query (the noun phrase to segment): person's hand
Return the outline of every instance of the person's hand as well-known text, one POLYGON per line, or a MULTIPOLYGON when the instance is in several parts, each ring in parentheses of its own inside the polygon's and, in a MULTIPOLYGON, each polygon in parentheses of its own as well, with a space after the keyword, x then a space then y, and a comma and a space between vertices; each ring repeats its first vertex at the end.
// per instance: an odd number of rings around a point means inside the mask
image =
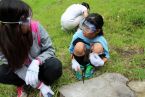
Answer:
POLYGON ((92 65, 97 66, 95 67, 102 66, 104 65, 104 61, 97 55, 99 54, 94 53, 90 53, 89 58, 90 61, 92 65))
POLYGON ((42 92, 43 97, 51 97, 55 94, 54 93, 51 89, 51 87, 44 84, 44 83, 40 83, 42 84, 37 88, 40 89, 41 94, 42 92))
POLYGON ((72 69, 74 69, 76 71, 80 71, 80 64, 74 59, 72 59, 72 69))
POLYGON ((38 83, 38 79, 39 67, 40 62, 37 60, 33 60, 29 66, 27 71, 26 74, 25 81, 27 85, 31 85, 32 87, 36 87, 38 83))

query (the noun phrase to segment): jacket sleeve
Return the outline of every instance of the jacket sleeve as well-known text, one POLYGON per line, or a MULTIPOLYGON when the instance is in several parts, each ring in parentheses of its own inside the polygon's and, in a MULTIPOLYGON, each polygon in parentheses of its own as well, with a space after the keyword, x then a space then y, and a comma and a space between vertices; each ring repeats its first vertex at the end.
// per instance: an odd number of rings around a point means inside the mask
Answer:
POLYGON ((43 26, 39 24, 40 39, 41 44, 40 42, 41 50, 41 54, 37 56, 37 58, 40 62, 42 65, 44 63, 46 59, 48 59, 52 57, 55 57, 55 51, 52 45, 52 42, 47 32, 43 27, 43 26))
POLYGON ((21 79, 25 81, 26 73, 28 69, 29 68, 24 65, 22 68, 15 70, 15 72, 14 73, 18 75, 21 79))

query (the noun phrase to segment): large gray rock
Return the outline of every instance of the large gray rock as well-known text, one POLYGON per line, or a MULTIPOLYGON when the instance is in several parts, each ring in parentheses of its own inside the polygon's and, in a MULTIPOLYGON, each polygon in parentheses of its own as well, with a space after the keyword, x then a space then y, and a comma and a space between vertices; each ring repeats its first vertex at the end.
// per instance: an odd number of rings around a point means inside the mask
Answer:
POLYGON ((106 73, 98 77, 90 79, 91 80, 85 80, 85 81, 84 85, 82 81, 81 81, 67 85, 64 86, 60 88, 60 97, 136 97, 133 91, 131 91, 129 87, 126 86, 126 84, 128 80, 128 79, 121 75, 116 73, 106 73))
POLYGON ((132 81, 130 82, 129 82, 128 86, 134 91, 136 92, 137 96, 138 97, 145 97, 145 81, 132 81))

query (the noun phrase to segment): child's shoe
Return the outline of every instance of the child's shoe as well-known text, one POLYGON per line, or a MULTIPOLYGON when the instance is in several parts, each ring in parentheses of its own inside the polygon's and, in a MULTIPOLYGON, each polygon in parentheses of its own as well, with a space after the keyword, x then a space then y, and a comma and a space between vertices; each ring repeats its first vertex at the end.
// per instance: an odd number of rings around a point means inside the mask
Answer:
POLYGON ((75 74, 75 75, 77 79, 78 80, 82 80, 82 71, 84 68, 84 66, 80 65, 80 69, 82 69, 80 71, 76 71, 75 74))
POLYGON ((23 86, 19 86, 21 87, 17 87, 17 97, 27 97, 27 94, 24 90, 23 86))
POLYGON ((77 79, 77 80, 81 80, 82 79, 82 75, 81 71, 77 71, 76 70, 75 75, 77 79))
POLYGON ((93 77, 94 71, 94 67, 92 65, 88 64, 86 68, 85 75, 86 78, 90 78, 93 77))

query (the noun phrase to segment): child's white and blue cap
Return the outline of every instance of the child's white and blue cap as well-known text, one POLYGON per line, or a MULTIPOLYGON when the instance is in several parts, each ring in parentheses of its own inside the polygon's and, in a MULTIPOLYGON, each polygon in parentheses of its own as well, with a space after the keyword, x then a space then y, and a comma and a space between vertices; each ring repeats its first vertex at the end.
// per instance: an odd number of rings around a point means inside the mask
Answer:
POLYGON ((97 29, 96 29, 95 25, 94 25, 89 22, 85 20, 81 23, 81 25, 80 26, 82 30, 88 33, 95 33, 97 29))

